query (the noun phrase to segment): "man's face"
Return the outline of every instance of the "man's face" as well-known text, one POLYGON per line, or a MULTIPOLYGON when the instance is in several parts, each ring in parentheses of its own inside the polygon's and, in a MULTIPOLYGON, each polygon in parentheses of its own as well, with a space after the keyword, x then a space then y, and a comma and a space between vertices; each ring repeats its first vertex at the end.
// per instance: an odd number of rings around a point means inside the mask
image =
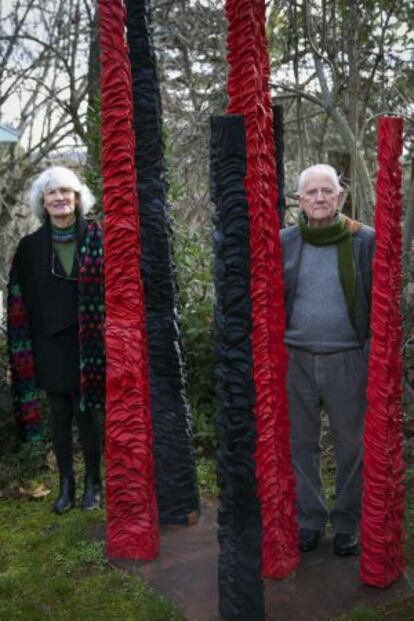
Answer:
POLYGON ((308 219, 310 226, 323 226, 330 224, 340 206, 341 200, 341 193, 336 189, 334 184, 329 176, 322 173, 314 173, 308 177, 299 195, 299 206, 305 213, 308 219))

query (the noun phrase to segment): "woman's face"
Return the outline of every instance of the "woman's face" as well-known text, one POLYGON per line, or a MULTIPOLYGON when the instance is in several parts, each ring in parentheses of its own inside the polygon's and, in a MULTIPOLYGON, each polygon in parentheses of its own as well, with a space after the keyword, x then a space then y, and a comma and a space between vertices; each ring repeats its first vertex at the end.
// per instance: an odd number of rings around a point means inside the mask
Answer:
POLYGON ((69 220, 74 215, 76 207, 76 196, 75 191, 70 188, 64 187, 46 189, 43 195, 44 207, 53 222, 58 224, 60 222, 69 220))

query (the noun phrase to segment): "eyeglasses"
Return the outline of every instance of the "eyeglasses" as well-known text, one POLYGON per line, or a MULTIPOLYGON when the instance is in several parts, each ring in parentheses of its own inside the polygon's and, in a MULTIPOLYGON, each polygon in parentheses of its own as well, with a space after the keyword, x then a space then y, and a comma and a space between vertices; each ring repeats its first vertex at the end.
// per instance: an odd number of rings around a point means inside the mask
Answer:
POLYGON ((62 187, 63 188, 56 188, 48 190, 47 189, 44 193, 45 196, 53 198, 59 194, 65 197, 67 197, 75 193, 75 191, 74 190, 70 188, 66 188, 62 187))

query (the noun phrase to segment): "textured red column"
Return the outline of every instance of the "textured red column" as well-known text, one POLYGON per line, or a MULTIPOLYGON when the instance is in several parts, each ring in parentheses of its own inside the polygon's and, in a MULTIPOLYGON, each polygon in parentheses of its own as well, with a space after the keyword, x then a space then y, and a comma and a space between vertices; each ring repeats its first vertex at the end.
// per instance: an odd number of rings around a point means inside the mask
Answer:
POLYGON ((402 273, 401 264, 401 173, 399 160, 402 150, 402 133, 403 123, 401 118, 382 117, 379 124, 378 151, 379 166, 375 220, 376 236, 376 249, 373 267, 372 316, 371 324, 372 336, 370 356, 368 390, 368 407, 366 417, 364 440, 364 487, 361 529, 361 579, 367 584, 379 587, 387 587, 400 576, 404 568, 403 548, 404 532, 403 527, 404 499, 401 395, 402 391, 402 359, 401 355, 402 333, 400 307, 402 273))
POLYGON ((295 500, 295 485, 290 456, 289 433, 286 387, 287 355, 284 344, 285 318, 281 251, 277 210, 277 190, 271 104, 268 82, 269 74, 269 62, 265 32, 265 6, 263 0, 226 0, 226 9, 229 26, 228 35, 229 64, 228 93, 230 98, 229 113, 245 115, 247 156, 246 194, 249 205, 251 266, 251 291, 253 314, 253 353, 257 427, 256 470, 262 519, 262 566, 264 576, 283 578, 290 574, 299 562, 298 539, 295 500))
POLYGON ((159 549, 158 519, 155 491, 152 429, 150 417, 148 365, 143 290, 140 271, 139 243, 139 228, 134 157, 135 141, 132 124, 131 81, 129 61, 124 36, 126 14, 121 0, 99 0, 102 79, 103 184, 104 189, 105 237, 107 389, 106 414, 106 475, 108 552, 110 556, 147 560, 155 557, 159 549))

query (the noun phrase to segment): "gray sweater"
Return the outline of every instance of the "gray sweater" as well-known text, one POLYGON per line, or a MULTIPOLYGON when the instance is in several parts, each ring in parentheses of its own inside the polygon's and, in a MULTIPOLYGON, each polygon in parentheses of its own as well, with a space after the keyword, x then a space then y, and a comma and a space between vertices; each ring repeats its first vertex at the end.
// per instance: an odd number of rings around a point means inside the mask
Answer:
MULTIPOLYGON (((356 235, 352 237, 353 254, 357 275, 357 292, 354 322, 359 343, 364 347, 369 336, 372 276, 372 262, 375 246, 375 231, 370 227, 363 225, 356 235)), ((287 326, 291 325, 291 319, 295 303, 303 250, 308 244, 304 244, 298 225, 281 230, 280 234, 282 245, 284 282, 285 286, 285 304, 287 319, 287 326)), ((327 317, 327 310, 324 304, 323 310, 325 318, 327 317)))
POLYGON ((340 281, 337 264, 337 245, 321 246, 315 246, 304 242, 292 310, 287 326, 285 337, 285 342, 289 345, 299 347, 314 352, 327 353, 347 350, 360 346, 355 330, 351 324, 344 294, 340 281))

